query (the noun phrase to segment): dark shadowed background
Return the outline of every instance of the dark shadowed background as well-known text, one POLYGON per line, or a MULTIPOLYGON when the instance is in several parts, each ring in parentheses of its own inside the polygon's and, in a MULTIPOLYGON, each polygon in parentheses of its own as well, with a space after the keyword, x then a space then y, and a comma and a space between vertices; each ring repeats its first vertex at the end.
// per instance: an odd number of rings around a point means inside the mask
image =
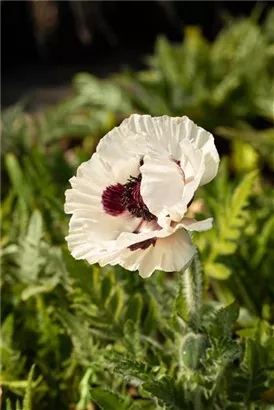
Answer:
MULTIPOLYGON (((247 1, 118 1, 15 1, 3 0, 1 4, 2 21, 1 25, 2 35, 2 104, 3 108, 14 103, 25 95, 31 95, 31 109, 41 105, 51 104, 69 93, 69 84, 73 75, 80 71, 88 71, 99 76, 105 76, 112 72, 118 71, 125 66, 130 66, 136 69, 143 67, 144 56, 152 52, 156 37, 162 33, 174 42, 182 40, 183 26, 188 25, 200 25, 205 36, 210 40, 214 39, 222 25, 223 19, 227 13, 236 16, 248 15, 258 2, 247 1)), ((270 2, 264 2, 265 12, 270 6, 270 2)))

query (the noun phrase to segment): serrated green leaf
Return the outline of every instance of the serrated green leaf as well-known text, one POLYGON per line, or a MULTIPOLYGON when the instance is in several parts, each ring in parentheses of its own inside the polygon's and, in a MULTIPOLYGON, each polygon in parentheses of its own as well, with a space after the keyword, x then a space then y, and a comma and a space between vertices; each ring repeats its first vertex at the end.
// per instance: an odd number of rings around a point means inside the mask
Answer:
POLYGON ((157 39, 156 46, 156 52, 158 55, 159 63, 159 67, 161 67, 162 72, 165 77, 167 81, 176 84, 178 81, 178 75, 179 77, 178 67, 176 63, 175 55, 174 50, 170 45, 166 38, 162 36, 161 36, 157 39))
POLYGON ((141 296, 138 292, 137 294, 133 295, 128 302, 128 307, 125 316, 126 319, 130 319, 131 320, 138 325, 140 323, 141 315, 143 307, 143 301, 141 296))
POLYGON ((32 285, 29 286, 25 288, 21 294, 21 297, 23 301, 25 301, 31 297, 32 297, 41 293, 46 293, 50 292, 56 287, 59 282, 59 278, 57 277, 52 277, 45 281, 43 285, 32 286, 32 285))
POLYGON ((135 385, 139 385, 146 381, 148 381, 152 378, 156 378, 157 372, 159 371, 159 367, 152 368, 149 364, 139 361, 132 359, 120 359, 113 369, 114 373, 115 373, 123 377, 127 382, 128 380, 135 385))
POLYGON ((122 309, 123 308, 124 298, 124 293, 121 287, 117 286, 116 289, 115 289, 107 302, 106 306, 113 316, 114 320, 118 320, 122 309))
POLYGON ((1 330, 1 346, 4 345, 11 349, 12 345, 14 325, 14 318, 13 314, 9 314, 2 323, 1 330))
POLYGON ((14 154, 8 153, 5 158, 6 160, 6 166, 9 176, 10 179, 14 189, 20 200, 22 200, 25 205, 31 205, 32 197, 31 188, 27 183, 27 182, 24 177, 22 170, 18 161, 14 154))
POLYGON ((63 310, 56 313, 56 315, 60 320, 62 324, 68 333, 71 337, 71 341, 75 348, 76 352, 84 352, 85 356, 89 357, 91 351, 94 343, 93 338, 92 332, 90 328, 85 327, 82 319, 75 316, 70 313, 63 310))
POLYGON ((125 322, 124 329, 124 336, 125 346, 127 350, 127 352, 133 356, 138 359, 142 353, 142 351, 140 343, 140 337, 139 330, 136 323, 129 319, 125 322))
POLYGON ((183 406, 187 404, 185 399, 184 392, 180 385, 177 385, 174 380, 166 377, 158 381, 153 381, 144 383, 142 387, 147 391, 157 398, 162 402, 163 402, 167 409, 174 410, 182 410, 183 406))
POLYGON ((234 253, 237 247, 237 241, 242 234, 247 214, 244 210, 248 202, 252 186, 256 178, 257 171, 252 171, 245 176, 233 192, 232 197, 225 205, 225 209, 218 214, 218 228, 216 228, 216 242, 212 247, 211 253, 208 258, 208 263, 213 263, 219 255, 224 254, 226 255, 234 253))
POLYGON ((205 379, 208 384, 206 395, 207 397, 211 397, 218 394, 221 384, 225 377, 227 368, 240 356, 241 350, 239 345, 228 338, 220 338, 212 344, 206 351, 206 357, 201 359, 201 361, 204 367, 205 375, 205 379))
POLYGON ((40 243, 43 233, 43 222, 41 214, 38 210, 35 210, 32 215, 29 222, 27 234, 21 244, 18 257, 18 260, 20 268, 20 274, 23 280, 28 281, 34 281, 37 279, 42 261, 40 254, 40 243))
POLYGON ((239 375, 233 380, 232 386, 232 390, 237 392, 237 394, 232 396, 233 400, 237 400, 237 397, 240 395, 242 401, 246 404, 251 402, 260 400, 261 397, 266 388, 265 384, 267 380, 267 376, 265 370, 265 365, 262 359, 262 351, 259 345, 256 344, 253 340, 248 338, 246 339, 245 350, 243 360, 241 364, 240 371, 239 375))
POLYGON ((257 243, 257 248, 252 258, 252 264, 254 267, 258 266, 262 259, 265 254, 266 250, 267 242, 269 241, 270 237, 273 232, 274 222, 274 215, 268 219, 261 230, 257 243))
POLYGON ((246 204, 248 198, 250 194, 251 188, 254 183, 256 178, 258 174, 258 171, 252 171, 245 176, 241 182, 237 187, 234 192, 232 198, 232 211, 234 216, 238 215, 246 204))
POLYGON ((23 402, 23 405, 22 410, 31 410, 32 408, 32 387, 33 377, 34 373, 35 365, 33 365, 29 373, 27 382, 27 386, 23 402))
POLYGON ((81 97, 86 99, 86 103, 91 104, 94 106, 103 107, 107 110, 118 112, 130 110, 130 104, 126 95, 122 91, 121 89, 111 82, 107 80, 102 80, 90 74, 86 73, 80 73, 75 76, 74 80, 74 84, 78 93, 81 97))
POLYGON ((227 306, 219 309, 216 311, 211 323, 209 330, 212 335, 217 338, 226 337, 224 338, 231 336, 232 327, 238 317, 239 313, 239 305, 237 301, 234 302, 227 306))
POLYGON ((229 94, 239 87, 240 83, 240 79, 237 75, 236 77, 234 72, 227 74, 222 80, 216 87, 214 90, 212 97, 212 102, 217 105, 218 105, 222 104, 225 100, 225 99, 229 97, 229 94))
POLYGON ((69 273, 69 276, 73 281, 75 287, 80 287, 82 291, 88 294, 93 294, 94 299, 96 300, 100 299, 100 284, 99 273, 100 273, 96 267, 92 267, 86 264, 85 261, 79 261, 74 259, 68 252, 64 252, 63 257, 65 265, 69 273))
POLYGON ((252 339, 248 338, 246 341, 245 350, 244 356, 242 364, 245 369, 247 370, 250 375, 254 375, 261 369, 262 365, 260 355, 260 349, 252 339))
POLYGON ((127 408, 126 405, 125 400, 123 399, 115 393, 109 390, 100 388, 99 387, 97 388, 93 388, 90 390, 90 394, 93 401, 98 405, 101 410, 123 410, 127 408))
POLYGON ((12 410, 12 408, 11 403, 9 398, 7 398, 5 405, 6 403, 6 410, 12 410))
POLYGON ((80 399, 78 403, 77 402, 76 410, 83 410, 87 409, 91 402, 90 383, 90 379, 93 369, 88 368, 80 382, 80 399))

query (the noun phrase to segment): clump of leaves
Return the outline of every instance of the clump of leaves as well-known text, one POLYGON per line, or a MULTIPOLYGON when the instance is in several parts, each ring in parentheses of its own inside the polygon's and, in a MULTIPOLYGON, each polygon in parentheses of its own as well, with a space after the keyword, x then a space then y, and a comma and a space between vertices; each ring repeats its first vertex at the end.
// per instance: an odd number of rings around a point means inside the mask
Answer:
MULTIPOLYGON (((164 37, 159 37, 156 43, 154 55, 148 59, 148 69, 139 73, 129 73, 116 78, 119 84, 127 91, 136 110, 154 115, 160 115, 167 114, 173 116, 186 115, 205 128, 218 135, 250 144, 263 160, 273 169, 273 109, 274 87, 273 79, 274 47, 273 35, 270 28, 274 23, 274 14, 272 10, 268 15, 263 25, 258 25, 258 10, 254 10, 252 17, 238 20, 229 19, 226 25, 212 44, 207 41, 197 27, 186 27, 182 44, 172 44, 164 37), (264 123, 264 129, 255 129, 264 123)), ((237 147, 240 165, 234 163, 237 169, 243 170, 243 160, 248 168, 253 165, 248 163, 247 155, 239 153, 240 149, 237 147)))
MULTIPOLYGON (((30 362, 35 363, 39 383, 35 383, 34 405, 44 408, 63 408, 72 403, 79 409, 86 409, 93 402, 103 409, 122 408, 173 409, 201 407, 205 409, 232 408, 258 407, 262 400, 268 401, 273 379, 273 350, 274 330, 270 323, 274 313, 270 302, 273 289, 270 266, 274 262, 266 255, 272 231, 266 227, 264 237, 252 238, 260 244, 255 258, 258 266, 264 266, 269 282, 262 282, 257 276, 257 270, 235 270, 234 263, 245 267, 244 250, 246 246, 254 246, 243 226, 253 208, 256 224, 269 223, 267 211, 262 217, 252 198, 251 187, 254 181, 254 174, 247 175, 235 189, 227 177, 225 161, 216 180, 204 193, 204 199, 216 218, 216 228, 209 234, 194 238, 200 249, 200 259, 196 258, 192 267, 181 275, 168 277, 160 272, 155 273, 152 280, 144 281, 139 276, 120 269, 100 269, 75 260, 69 255, 65 245, 59 243, 45 229, 47 225, 43 206, 38 210, 35 200, 27 205, 26 225, 18 224, 13 218, 6 223, 2 250, 3 294, 5 295, 2 308, 6 317, 2 330, 2 365, 4 397, 8 397, 11 403, 22 394, 26 387, 25 380, 30 362), (227 233, 222 233, 223 221, 227 221, 227 208, 233 216, 231 226, 227 226, 227 233), (248 292, 254 280, 261 293, 254 298, 248 292), (219 248, 223 240, 225 244, 215 253, 216 242, 219 248), (234 195, 224 195, 234 189, 234 195), (262 305, 261 295, 266 295, 262 305), (225 301, 226 306, 217 300, 225 301)), ((15 216, 23 194, 13 186, 13 200, 4 203, 15 216)), ((59 229, 64 230, 68 221, 64 215, 59 220, 59 229)), ((25 174, 24 166, 20 171, 25 174)))

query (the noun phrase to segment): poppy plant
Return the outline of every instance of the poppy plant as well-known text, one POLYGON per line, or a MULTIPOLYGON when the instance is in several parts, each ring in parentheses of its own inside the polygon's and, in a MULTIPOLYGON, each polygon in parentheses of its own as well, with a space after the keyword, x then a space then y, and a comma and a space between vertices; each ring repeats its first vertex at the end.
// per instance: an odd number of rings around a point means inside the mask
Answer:
POLYGON ((130 271, 138 270, 142 277, 147 278, 157 269, 169 272, 185 269, 192 262, 195 251, 187 231, 203 231, 212 228, 212 218, 201 221, 186 217, 188 208, 198 187, 208 183, 216 176, 219 164, 219 156, 215 146, 213 136, 186 117, 156 117, 135 114, 124 120, 120 126, 115 128, 102 138, 90 160, 80 165, 75 176, 70 181, 72 188, 66 191, 65 213, 72 214, 67 240, 69 248, 74 258, 87 260, 91 264, 99 262, 100 266, 119 264, 130 271))

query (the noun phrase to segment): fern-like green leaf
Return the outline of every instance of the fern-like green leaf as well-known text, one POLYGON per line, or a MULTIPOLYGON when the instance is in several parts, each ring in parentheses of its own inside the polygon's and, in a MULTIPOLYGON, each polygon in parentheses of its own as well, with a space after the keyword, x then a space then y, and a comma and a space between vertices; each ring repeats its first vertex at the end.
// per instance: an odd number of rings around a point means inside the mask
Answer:
POLYGON ((145 382, 156 378, 159 371, 159 367, 157 366, 153 367, 146 363, 132 359, 117 358, 117 363, 113 362, 114 367, 113 368, 113 372, 123 377, 127 381, 129 381, 135 385, 139 385, 145 382))
POLYGON ((144 383, 142 387, 162 402, 163 402, 167 409, 174 410, 182 410, 182 408, 187 408, 187 403, 185 397, 184 392, 181 386, 176 384, 174 380, 166 377, 158 381, 153 381, 144 383))
POLYGON ((100 388, 93 388, 90 390, 90 394, 93 401, 98 405, 101 410, 126 410, 128 406, 126 404, 124 399, 117 394, 109 390, 100 388))
POLYGON ((124 94, 119 87, 109 81, 105 80, 101 80, 90 74, 86 73, 80 73, 75 77, 74 81, 74 85, 77 91, 82 97, 86 98, 86 102, 95 106, 102 107, 107 110, 117 112, 126 111, 130 110, 130 104, 127 97, 124 94))
POLYGON ((20 274, 23 280, 31 282, 35 281, 38 277, 40 267, 43 261, 42 261, 40 253, 40 243, 43 233, 43 224, 42 217, 39 211, 35 210, 32 215, 29 224, 27 233, 25 238, 21 242, 21 244, 18 257, 18 261, 20 269, 20 274))
POLYGON ((138 325, 140 322, 143 305, 143 301, 141 295, 138 293, 137 293, 130 299, 128 303, 128 307, 126 313, 126 318, 131 320, 138 325))
POLYGON ((17 195, 22 214, 25 214, 31 205, 33 197, 31 187, 26 181, 20 165, 17 159, 14 154, 8 153, 5 158, 6 162, 6 167, 11 183, 16 194, 17 195))
POLYGON ((76 409, 79 410, 83 410, 87 409, 91 402, 90 385, 90 379, 93 369, 89 368, 88 368, 80 382, 80 399, 77 405, 76 409))
POLYGON ((206 273, 210 276, 210 267, 209 263, 213 263, 218 255, 229 255, 235 252, 237 246, 236 242, 240 237, 242 233, 242 229, 246 220, 246 215, 244 210, 247 204, 251 191, 252 186, 257 175, 257 170, 246 175, 234 191, 231 199, 227 202, 225 210, 220 212, 217 216, 218 229, 216 233, 216 241, 207 262, 205 266, 206 273))
POLYGON ((234 302, 227 306, 219 309, 216 311, 212 319, 211 324, 209 328, 209 332, 215 337, 220 338, 227 338, 231 336, 232 326, 238 318, 239 312, 239 306, 236 300, 234 302))
POLYGON ((7 399, 5 405, 6 403, 6 410, 12 410, 12 408, 11 403, 9 399, 7 399))
POLYGON ((259 401, 262 394, 266 389, 265 384, 267 380, 267 376, 265 370, 265 364, 262 359, 263 351, 260 346, 256 344, 253 340, 248 338, 246 341, 245 350, 243 360, 241 364, 241 372, 234 379, 232 385, 232 399, 235 401, 239 400, 240 397, 247 405, 247 403, 259 401))
POLYGON ((32 387, 33 377, 34 373, 35 365, 33 365, 29 373, 27 382, 27 386, 23 402, 23 405, 22 410, 31 410, 32 408, 32 387))

